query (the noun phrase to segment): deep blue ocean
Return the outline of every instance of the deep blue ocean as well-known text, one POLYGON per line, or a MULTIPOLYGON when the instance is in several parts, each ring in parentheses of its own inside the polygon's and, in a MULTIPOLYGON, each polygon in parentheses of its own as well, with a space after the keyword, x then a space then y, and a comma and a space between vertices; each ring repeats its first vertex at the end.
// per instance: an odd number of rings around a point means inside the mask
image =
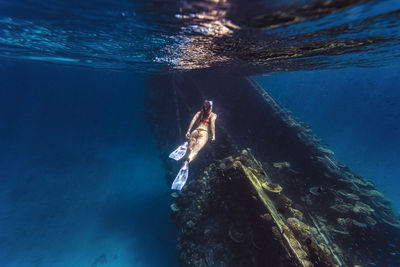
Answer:
POLYGON ((175 227, 169 217, 170 211, 169 187, 166 183, 165 176, 152 135, 143 116, 143 95, 144 87, 143 76, 130 73, 87 69, 27 62, 9 62, 2 62, 0 103, 1 137, 0 175, 1 179, 0 266, 175 266, 175 227))
POLYGON ((297 14, 298 20, 245 20, 246 16, 258 17, 257 12, 271 13, 281 9, 290 14, 300 11, 294 7, 308 1, 299 1, 290 6, 291 1, 270 1, 268 6, 262 1, 251 1, 240 9, 224 0, 217 4, 187 6, 189 1, 87 1, 66 1, 0 0, 0 266, 177 266, 175 225, 170 217, 171 193, 156 143, 145 117, 146 80, 153 74, 207 68, 251 76, 283 106, 311 128, 325 146, 335 152, 336 158, 375 184, 393 203, 396 215, 400 215, 400 84, 400 24, 400 4, 396 1, 354 1, 347 6, 333 7, 325 12, 297 14), (224 40, 228 38, 241 41, 234 47, 224 40))
POLYGON ((355 171, 373 182, 379 190, 392 200, 397 214, 400 215, 400 195, 399 188, 400 166, 399 162, 400 152, 400 63, 394 62, 385 66, 373 68, 351 68, 330 70, 304 71, 269 74, 265 76, 257 77, 257 81, 271 93, 278 102, 291 111, 302 121, 312 128, 313 132, 321 139, 321 143, 334 152, 337 159, 349 166, 355 171))

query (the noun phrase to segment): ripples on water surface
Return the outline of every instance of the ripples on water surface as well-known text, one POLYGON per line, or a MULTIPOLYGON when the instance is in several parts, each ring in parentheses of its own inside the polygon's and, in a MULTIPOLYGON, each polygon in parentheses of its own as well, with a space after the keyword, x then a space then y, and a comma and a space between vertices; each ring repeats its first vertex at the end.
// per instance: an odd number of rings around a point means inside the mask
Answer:
POLYGON ((400 30, 400 1, 259 1, 223 0, 193 1, 111 1, 107 0, 97 1, 40 1, 28 0, 12 1, 0 0, 0 45, 1 57, 55 62, 100 68, 151 72, 170 69, 194 69, 212 67, 227 67, 238 68, 249 73, 260 73, 278 70, 317 69, 349 66, 373 66, 385 64, 399 58, 400 30))

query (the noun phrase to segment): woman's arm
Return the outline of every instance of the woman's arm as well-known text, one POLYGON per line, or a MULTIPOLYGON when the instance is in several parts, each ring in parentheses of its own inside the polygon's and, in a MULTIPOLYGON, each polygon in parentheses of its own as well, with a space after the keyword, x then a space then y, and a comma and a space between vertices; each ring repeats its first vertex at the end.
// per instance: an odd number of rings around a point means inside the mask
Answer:
POLYGON ((212 141, 215 141, 215 121, 217 117, 217 116, 215 113, 213 117, 212 115, 211 122, 211 127, 212 137, 212 141))
POLYGON ((186 135, 187 138, 190 138, 190 132, 194 124, 197 120, 199 116, 200 112, 197 112, 193 118, 191 122, 187 132, 186 135))

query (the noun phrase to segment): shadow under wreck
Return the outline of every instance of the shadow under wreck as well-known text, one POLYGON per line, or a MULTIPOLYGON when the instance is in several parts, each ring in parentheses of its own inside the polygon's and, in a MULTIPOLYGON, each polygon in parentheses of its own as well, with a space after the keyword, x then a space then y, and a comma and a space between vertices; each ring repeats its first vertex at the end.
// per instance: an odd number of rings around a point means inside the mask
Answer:
POLYGON ((168 159, 168 153, 182 141, 191 118, 200 106, 203 98, 214 100, 218 118, 216 126, 217 143, 206 145, 192 164, 189 179, 182 191, 173 193, 172 216, 178 228, 177 248, 181 265, 188 266, 400 266, 399 248, 400 240, 400 221, 393 215, 390 202, 369 182, 335 159, 332 151, 321 146, 318 138, 303 124, 288 111, 283 108, 264 90, 249 78, 205 71, 194 71, 151 77, 147 94, 147 117, 157 140, 163 162, 167 172, 167 183, 171 183, 180 166, 168 159))

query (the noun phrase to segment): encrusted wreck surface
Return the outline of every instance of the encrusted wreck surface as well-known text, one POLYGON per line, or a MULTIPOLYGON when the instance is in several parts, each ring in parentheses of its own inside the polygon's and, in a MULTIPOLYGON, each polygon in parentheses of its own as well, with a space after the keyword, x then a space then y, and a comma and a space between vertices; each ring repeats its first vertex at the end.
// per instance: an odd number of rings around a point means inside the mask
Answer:
MULTIPOLYGON (((271 182, 284 177, 289 179, 294 176, 288 163, 262 163, 256 160, 248 149, 212 164, 202 174, 190 181, 181 194, 174 193, 173 216, 179 228, 177 248, 181 263, 188 266, 360 266, 398 266, 398 257, 393 254, 395 250, 390 244, 398 244, 398 229, 384 222, 382 217, 376 210, 386 203, 385 199, 364 180, 358 179, 363 183, 358 189, 352 188, 352 193, 343 193, 345 188, 350 189, 345 182, 340 188, 326 188, 323 192, 317 188, 312 194, 305 194, 308 199, 293 200, 286 195, 287 187, 271 182), (382 254, 383 251, 392 252, 382 254)), ((393 216, 385 215, 385 219, 396 220, 393 216)))
POLYGON ((301 211, 294 208, 291 200, 281 192, 283 188, 277 184, 273 184, 260 163, 251 154, 249 150, 244 150, 241 154, 230 157, 211 165, 206 169, 202 178, 191 181, 184 191, 176 200, 174 207, 174 217, 180 227, 177 247, 181 261, 192 266, 311 266, 332 266, 342 264, 335 251, 331 251, 332 246, 319 230, 306 224, 305 217, 301 211))
POLYGON ((393 215, 390 203, 372 184, 335 159, 332 151, 321 146, 317 137, 304 125, 294 117, 253 81, 246 78, 201 72, 191 72, 168 77, 161 77, 152 80, 154 91, 147 96, 148 103, 152 110, 147 116, 157 139, 167 172, 167 182, 172 181, 180 164, 166 160, 168 154, 179 142, 191 118, 205 95, 215 100, 218 115, 217 128, 217 142, 204 148, 199 157, 192 165, 189 179, 182 192, 173 194, 176 200, 171 207, 179 232, 177 245, 181 264, 185 266, 393 266, 399 266, 400 223, 397 217, 393 215), (252 150, 239 151, 248 147, 252 150), (171 120, 178 120, 176 126, 171 120))

